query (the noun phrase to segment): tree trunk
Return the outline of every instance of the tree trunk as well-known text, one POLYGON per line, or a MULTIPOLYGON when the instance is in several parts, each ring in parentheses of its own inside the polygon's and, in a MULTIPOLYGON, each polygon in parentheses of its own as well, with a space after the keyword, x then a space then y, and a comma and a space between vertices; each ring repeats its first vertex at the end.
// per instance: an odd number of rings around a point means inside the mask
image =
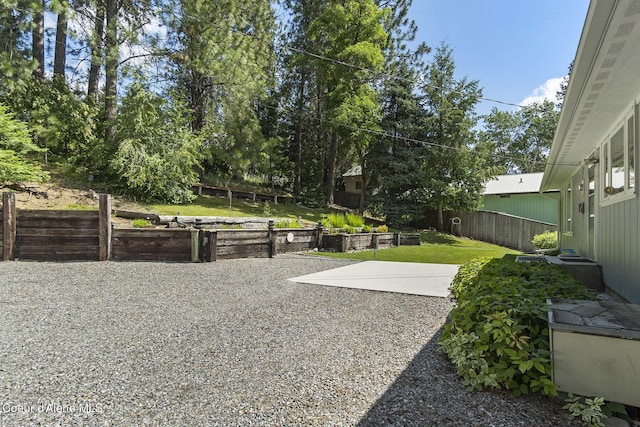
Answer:
POLYGON ((368 185, 369 177, 368 171, 366 169, 364 160, 360 160, 361 172, 361 178, 362 180, 361 193, 359 205, 359 210, 360 214, 364 214, 366 203, 366 194, 368 185))
POLYGON ((439 204, 437 208, 437 227, 438 231, 443 232, 445 231, 444 226, 444 219, 443 208, 442 204, 439 204))
POLYGON ((67 39, 68 17, 68 4, 65 0, 60 3, 61 9, 58 15, 57 20, 55 45, 54 70, 53 69, 54 78, 59 77, 64 80, 65 76, 66 55, 67 39))
POLYGON ((200 72, 196 70, 191 70, 191 78, 189 92, 190 90, 190 107, 193 112, 192 117, 192 130, 196 132, 200 131, 204 128, 205 122, 205 116, 206 112, 205 107, 205 76, 200 72))
POLYGON ((294 178, 294 195, 296 198, 300 196, 301 190, 302 159, 302 126, 304 101, 304 87, 306 78, 306 74, 302 72, 298 90, 298 114, 294 139, 295 151, 294 178))
POLYGON ((37 67, 33 73, 40 81, 44 79, 45 52, 44 47, 44 9, 45 7, 44 0, 40 1, 38 4, 38 8, 34 14, 34 18, 32 34, 32 47, 33 59, 37 62, 37 67))
POLYGON ((118 51, 119 47, 117 37, 117 22, 118 0, 106 0, 106 31, 105 48, 106 52, 105 71, 106 76, 105 87, 105 117, 106 121, 105 136, 105 143, 107 147, 113 148, 116 143, 117 94, 117 74, 119 55, 118 51))
POLYGON ((100 69, 102 65, 103 43, 105 12, 104 2, 98 0, 96 4, 96 16, 94 22, 94 31, 92 36, 91 57, 91 63, 89 72, 87 93, 87 97, 97 102, 97 99, 100 69))
POLYGON ((338 152, 338 138, 337 133, 333 132, 330 137, 330 143, 329 150, 327 158, 327 166, 326 189, 326 201, 328 205, 334 204, 335 171, 336 164, 338 152))

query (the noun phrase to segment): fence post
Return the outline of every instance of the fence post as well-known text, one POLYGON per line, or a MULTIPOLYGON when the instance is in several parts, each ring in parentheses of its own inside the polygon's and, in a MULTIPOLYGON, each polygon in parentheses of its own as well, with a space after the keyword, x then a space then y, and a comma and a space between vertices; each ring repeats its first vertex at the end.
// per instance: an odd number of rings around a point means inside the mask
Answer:
POLYGON ((112 229, 111 224, 111 211, 110 194, 100 194, 99 197, 99 261, 111 260, 112 229))
POLYGON ((400 237, 400 233, 394 233, 394 242, 397 247, 401 246, 400 237))
POLYGON ((9 192, 3 192, 3 251, 3 261, 14 260, 14 250, 16 239, 16 216, 15 193, 9 192))
POLYGON ((375 233, 373 233, 372 236, 372 243, 373 249, 378 249, 379 247, 379 235, 375 233))
POLYGON ((322 222, 318 222, 315 233, 316 235, 316 245, 315 245, 318 250, 321 250, 323 247, 323 227, 322 222))
POLYGON ((272 258, 277 255, 277 243, 276 238, 277 236, 274 227, 274 221, 269 219, 268 224, 268 228, 269 250, 269 258, 272 258))
POLYGON ((201 233, 204 237, 202 238, 208 238, 207 242, 203 246, 204 253, 203 256, 203 260, 206 262, 213 262, 217 261, 217 230, 208 230, 201 233))
POLYGON ((200 230, 196 229, 192 229, 191 231, 190 229, 191 237, 191 262, 199 262, 199 247, 200 241, 199 236, 200 230))
POLYGON ((346 252, 349 250, 350 242, 350 235, 348 234, 342 234, 341 237, 341 252, 346 252))

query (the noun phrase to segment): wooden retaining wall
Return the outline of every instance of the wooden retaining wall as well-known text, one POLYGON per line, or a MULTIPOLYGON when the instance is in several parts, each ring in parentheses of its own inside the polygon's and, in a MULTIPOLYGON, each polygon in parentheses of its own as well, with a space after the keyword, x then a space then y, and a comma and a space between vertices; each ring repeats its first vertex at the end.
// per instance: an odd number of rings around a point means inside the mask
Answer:
POLYGON ((112 244, 111 259, 115 260, 130 261, 157 261, 180 262, 187 262, 191 261, 191 234, 190 230, 184 229, 116 229, 112 230, 112 244))
POLYGON ((15 210, 15 194, 4 193, 1 213, 2 225, 0 229, 0 260, 24 259, 29 260, 54 261, 105 260, 189 262, 211 262, 220 259, 259 257, 272 257, 279 254, 301 252, 317 249, 327 249, 340 252, 373 248, 383 248, 408 244, 420 244, 419 234, 397 234, 391 233, 326 235, 322 227, 295 229, 276 229, 272 220, 267 228, 253 230, 241 229, 224 230, 191 228, 141 229, 114 228, 111 222, 111 210, 109 195, 100 195, 98 211, 15 210))
POLYGON ((15 258, 26 260, 60 261, 79 260, 100 260, 99 239, 99 211, 68 211, 18 210, 16 217, 16 234, 14 254, 15 258))
POLYGON ((475 211, 460 214, 461 224, 457 226, 460 233, 464 236, 494 244, 519 250, 523 252, 530 252, 535 249, 531 242, 534 236, 548 230, 551 231, 557 231, 557 225, 548 223, 540 222, 505 214, 486 211, 475 211))
POLYGON ((420 244, 419 234, 411 234, 411 236, 416 236, 410 239, 406 237, 410 235, 394 233, 369 233, 349 234, 339 233, 341 234, 324 235, 322 239, 322 249, 337 252, 345 252, 355 250, 359 250, 385 248, 389 248, 400 245, 407 244, 420 244))

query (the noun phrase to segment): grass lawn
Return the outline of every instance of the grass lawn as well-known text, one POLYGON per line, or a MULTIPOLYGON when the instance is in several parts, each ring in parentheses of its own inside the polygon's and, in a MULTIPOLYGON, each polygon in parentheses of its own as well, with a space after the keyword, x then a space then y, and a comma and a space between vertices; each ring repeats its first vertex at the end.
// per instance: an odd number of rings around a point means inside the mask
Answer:
POLYGON ((232 199, 231 208, 229 205, 229 199, 221 197, 205 196, 198 196, 192 203, 177 205, 151 204, 145 207, 160 215, 205 216, 246 217, 262 217, 295 218, 301 217, 305 221, 316 223, 321 220, 323 214, 331 213, 326 209, 315 209, 302 207, 293 203, 285 204, 276 204, 269 202, 254 202, 247 200, 232 199))
MULTIPOLYGON (((431 263, 446 264, 461 264, 479 256, 496 257, 502 257, 506 254, 516 254, 520 252, 514 250, 474 240, 436 233, 421 233, 421 246, 403 246, 395 248, 375 250, 375 260, 384 261, 431 263)), ((339 258, 361 260, 374 260, 374 250, 368 250, 352 253, 340 253, 318 252, 317 255, 339 258)))

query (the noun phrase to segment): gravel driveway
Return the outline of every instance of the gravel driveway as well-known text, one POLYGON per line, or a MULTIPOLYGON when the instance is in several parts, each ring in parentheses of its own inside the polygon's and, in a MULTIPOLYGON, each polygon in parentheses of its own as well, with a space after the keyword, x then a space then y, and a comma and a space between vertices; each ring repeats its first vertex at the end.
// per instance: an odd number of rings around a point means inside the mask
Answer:
POLYGON ((272 259, 250 259, 201 264, 102 262, 64 263, 0 262, 0 425, 149 425, 285 425, 548 426, 569 425, 557 402, 538 397, 515 398, 504 392, 469 392, 460 384, 449 362, 437 349, 437 336, 453 303, 447 299, 290 283, 287 278, 345 265, 345 261, 299 256, 285 256, 272 259))

